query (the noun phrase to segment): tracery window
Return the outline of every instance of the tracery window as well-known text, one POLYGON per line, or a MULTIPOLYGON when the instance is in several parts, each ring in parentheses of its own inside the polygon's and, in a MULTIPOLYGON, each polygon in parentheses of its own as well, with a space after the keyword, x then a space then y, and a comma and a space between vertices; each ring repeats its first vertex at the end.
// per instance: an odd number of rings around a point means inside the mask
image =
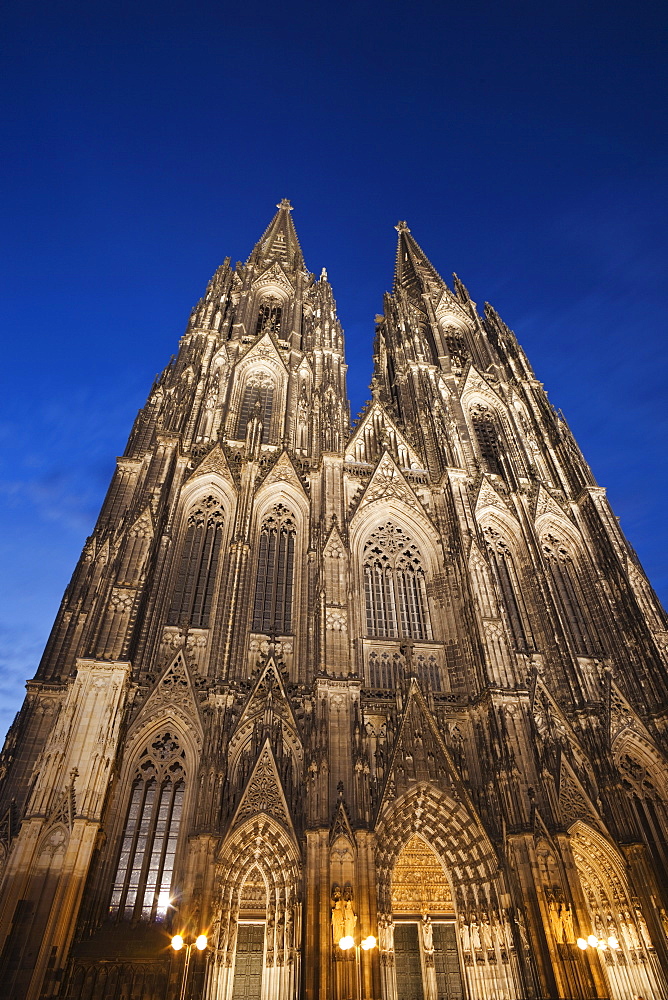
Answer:
POLYGON ((505 608, 515 647, 520 650, 533 649, 535 644, 532 633, 527 610, 522 593, 522 588, 511 551, 499 534, 489 526, 484 532, 493 573, 505 608))
POLYGON ((263 424, 262 443, 266 443, 269 439, 274 396, 274 385, 270 376, 262 372, 250 374, 244 388, 239 417, 237 432, 237 439, 245 438, 248 423, 256 406, 259 410, 259 415, 263 424))
POLYGON ((268 297, 261 302, 258 312, 258 316, 256 328, 256 335, 262 333, 269 332, 278 337, 280 335, 282 315, 282 309, 279 299, 268 297))
POLYGON ((662 879, 668 884, 668 810, 657 786, 656 778, 638 758, 627 751, 617 757, 616 763, 622 777, 623 784, 632 801, 641 834, 648 847, 650 855, 662 879))
POLYGON ((185 787, 185 753, 173 732, 165 730, 158 734, 144 750, 139 759, 134 779, 123 833, 110 904, 110 912, 124 919, 158 920, 164 918, 168 911, 178 837, 182 816, 185 787))
POLYGON ((260 531, 258 560, 253 619, 253 631, 265 634, 287 635, 292 633, 293 582, 296 530, 295 517, 283 504, 278 503, 265 518, 260 531))
POLYGON ((220 560, 224 518, 221 501, 216 496, 210 495, 200 501, 188 517, 186 532, 175 584, 169 616, 169 623, 176 624, 187 622, 193 627, 208 628, 220 560))
POLYGON ((364 545, 363 561, 365 592, 367 635, 371 637, 402 637, 424 640, 431 639, 431 628, 429 619, 425 577, 418 548, 406 533, 390 521, 373 533, 364 545))
POLYGON ((445 344, 450 357, 452 369, 455 374, 461 374, 463 369, 467 362, 468 358, 468 351, 464 337, 461 331, 456 326, 447 326, 444 331, 445 335, 445 344))
POLYGON ((589 619, 586 602, 576 568, 569 552, 562 542, 550 534, 543 538, 542 548, 548 566, 558 609, 570 635, 577 653, 584 654, 595 652, 598 645, 592 633, 592 625, 589 619))
POLYGON ((498 430, 493 414, 484 404, 478 404, 471 409, 471 418, 483 465, 487 472, 501 476, 504 474, 498 430))

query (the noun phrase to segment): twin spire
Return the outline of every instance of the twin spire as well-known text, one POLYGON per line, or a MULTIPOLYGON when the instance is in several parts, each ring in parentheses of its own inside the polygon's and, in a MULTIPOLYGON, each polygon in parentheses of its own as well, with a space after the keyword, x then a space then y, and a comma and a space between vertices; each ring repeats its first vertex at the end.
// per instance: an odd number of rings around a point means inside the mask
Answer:
POLYGON ((292 207, 289 200, 284 198, 277 205, 277 211, 266 230, 256 245, 249 260, 262 265, 277 260, 286 267, 297 269, 304 269, 305 265, 296 231, 291 217, 292 207))
MULTIPOLYGON (((249 261, 263 266, 277 260, 285 266, 297 269, 305 269, 304 259, 291 215, 293 209, 289 200, 284 198, 277 205, 278 210, 252 252, 249 261)), ((395 227, 398 232, 398 241, 393 290, 404 289, 407 293, 419 296, 426 290, 425 285, 434 284, 443 287, 443 280, 413 237, 406 221, 399 221, 395 227)))

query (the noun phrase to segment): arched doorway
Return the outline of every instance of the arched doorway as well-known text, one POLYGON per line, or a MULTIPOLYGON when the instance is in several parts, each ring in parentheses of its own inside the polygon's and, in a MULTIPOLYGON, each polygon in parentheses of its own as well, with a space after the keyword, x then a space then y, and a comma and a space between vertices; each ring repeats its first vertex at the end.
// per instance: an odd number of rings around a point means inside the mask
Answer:
MULTIPOLYGON (((462 1000, 464 993, 456 929, 454 908, 449 881, 437 855, 419 835, 413 835, 401 850, 393 869, 391 879, 391 893, 396 996, 408 1000, 462 1000)), ((390 929, 386 923, 385 934, 390 929)))
POLYGON ((604 838, 584 823, 578 822, 570 829, 572 851, 591 921, 591 933, 601 940, 616 939, 619 947, 600 950, 601 964, 608 983, 611 1000, 629 1000, 638 996, 657 998, 668 998, 668 991, 639 901, 632 894, 628 883, 624 862, 604 838))
POLYGON ((279 997, 283 1000, 293 1000, 297 995, 299 980, 301 925, 301 905, 299 899, 301 876, 299 858, 296 846, 284 829, 262 812, 241 825, 223 846, 217 862, 216 879, 219 891, 219 903, 212 934, 213 960, 210 964, 207 996, 212 1000, 268 1000, 279 997))

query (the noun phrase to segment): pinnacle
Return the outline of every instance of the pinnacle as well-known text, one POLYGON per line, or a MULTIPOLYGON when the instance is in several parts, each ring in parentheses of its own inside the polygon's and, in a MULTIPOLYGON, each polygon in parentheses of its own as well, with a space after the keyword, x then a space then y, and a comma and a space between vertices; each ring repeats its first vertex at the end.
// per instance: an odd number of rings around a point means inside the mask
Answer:
POLYGON ((427 282, 435 283, 441 287, 445 283, 415 240, 406 222, 401 220, 395 227, 398 233, 398 240, 394 284, 394 289, 403 288, 408 292, 418 296, 424 291, 427 282))
POLYGON ((277 205, 277 211, 264 233, 256 245, 249 259, 261 265, 278 261, 284 266, 290 268, 304 268, 304 263, 299 242, 291 215, 292 207, 289 199, 283 198, 277 205))

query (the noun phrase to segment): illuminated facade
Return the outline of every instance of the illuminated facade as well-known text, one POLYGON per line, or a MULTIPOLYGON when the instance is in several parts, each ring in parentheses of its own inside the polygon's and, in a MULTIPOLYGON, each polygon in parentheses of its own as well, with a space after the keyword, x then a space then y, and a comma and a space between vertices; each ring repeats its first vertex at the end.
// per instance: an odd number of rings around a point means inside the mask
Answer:
POLYGON ((47 649, 3 750, 0 808, 0 994, 7 997, 160 1000, 180 996, 186 959, 191 960, 184 995, 212 1000, 503 1000, 544 997, 668 998, 663 968, 668 967, 668 765, 664 739, 668 701, 666 618, 564 421, 550 405, 515 337, 490 306, 481 317, 460 280, 448 287, 400 222, 394 286, 378 319, 371 401, 351 428, 342 333, 327 276, 308 273, 285 200, 245 264, 220 266, 191 316, 177 356, 159 377, 136 421, 97 522, 64 597, 47 649), (208 934, 204 952, 170 951, 169 936, 208 934), (588 936, 612 946, 578 948, 588 936))

